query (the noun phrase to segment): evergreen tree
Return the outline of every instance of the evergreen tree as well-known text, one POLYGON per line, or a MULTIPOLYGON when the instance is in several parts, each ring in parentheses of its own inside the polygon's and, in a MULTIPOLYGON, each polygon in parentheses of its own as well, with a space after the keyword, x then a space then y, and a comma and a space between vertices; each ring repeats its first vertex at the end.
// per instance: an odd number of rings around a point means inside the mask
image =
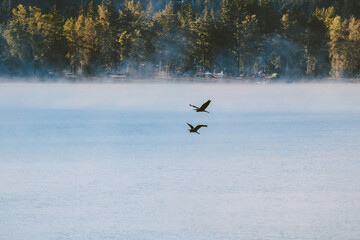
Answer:
POLYGON ((84 1, 82 0, 81 1, 78 15, 82 16, 80 15, 85 16, 86 14, 86 10, 84 5, 84 1))
POLYGON ((44 58, 43 63, 48 65, 55 70, 59 71, 63 68, 65 61, 66 48, 65 43, 65 38, 63 32, 63 23, 59 12, 55 6, 53 6, 49 14, 44 15, 42 19, 44 24, 41 30, 42 39, 42 43, 40 47, 41 54, 44 58))
POLYGON ((128 0, 124 2, 121 10, 119 12, 119 36, 118 36, 120 47, 120 59, 127 67, 127 71, 139 71, 141 67, 150 56, 150 49, 149 45, 150 37, 150 30, 151 26, 147 20, 147 16, 143 7, 139 2, 136 3, 132 0, 128 0))
POLYGON ((104 1, 98 8, 98 17, 97 21, 98 31, 98 39, 97 46, 99 53, 100 63, 103 68, 110 70, 115 68, 119 62, 119 55, 118 53, 119 45, 117 40, 118 36, 118 17, 115 9, 113 5, 112 1, 104 1))
MULTIPOLYGON (((88 5, 87 9, 87 13, 86 16, 93 19, 94 21, 97 18, 98 14, 97 7, 94 2, 94 0, 91 0, 88 5)), ((81 11, 84 13, 80 13, 80 15, 84 15, 85 17, 85 10, 81 11)))
POLYGON ((236 57, 233 52, 236 44, 235 33, 234 35, 235 23, 232 13, 231 5, 228 0, 222 0, 221 5, 218 12, 218 16, 216 20, 215 37, 216 35, 215 42, 215 47, 214 52, 215 58, 214 60, 215 68, 217 68, 217 71, 224 71, 224 70, 228 73, 234 73, 238 71, 238 66, 236 63, 236 57))
POLYGON ((195 11, 194 11, 192 6, 189 2, 188 4, 183 4, 180 11, 178 12, 178 16, 180 23, 179 35, 181 47, 182 50, 179 53, 179 58, 181 61, 178 66, 180 72, 191 72, 193 69, 194 56, 192 50, 193 49, 194 37, 192 34, 191 29, 195 21, 196 17, 195 11))
POLYGON ((179 69, 182 64, 180 56, 184 46, 181 38, 179 29, 180 23, 177 15, 175 11, 173 3, 169 3, 164 10, 154 15, 154 29, 156 36, 154 44, 156 51, 156 60, 158 63, 160 72, 176 73, 179 69))
POLYGON ((69 63, 71 68, 71 72, 74 73, 79 69, 80 65, 80 60, 78 47, 79 47, 78 41, 78 36, 75 29, 75 22, 73 18, 70 18, 65 22, 64 27, 64 35, 67 41, 67 47, 68 51, 67 52, 66 57, 69 61, 69 63))
POLYGON ((49 14, 42 14, 40 9, 35 7, 30 7, 27 9, 22 5, 18 5, 17 9, 13 9, 13 15, 4 32, 4 36, 7 42, 10 54, 20 60, 32 64, 35 70, 44 69, 60 71, 64 60, 65 50, 62 28, 62 22, 60 16, 55 7, 54 6, 49 14))
POLYGON ((66 39, 68 40, 69 48, 68 54, 66 55, 69 59, 73 70, 78 73, 88 75, 95 74, 98 70, 99 65, 100 67, 99 58, 99 29, 97 21, 83 15, 79 15, 76 21, 71 18, 67 20, 64 26, 64 31, 66 39))
POLYGON ((349 35, 349 44, 348 49, 349 51, 347 55, 348 59, 347 60, 347 66, 351 74, 359 76, 360 72, 360 20, 358 20, 353 17, 351 17, 349 23, 348 29, 349 35))
POLYGON ((28 31, 28 12, 26 7, 20 4, 12 10, 12 16, 9 21, 4 32, 4 37, 7 43, 8 48, 10 55, 11 55, 19 59, 19 60, 33 62, 32 47, 31 49, 30 35, 28 31))
POLYGON ((293 77, 301 77, 304 75, 306 67, 305 50, 305 35, 307 27, 307 21, 306 17, 303 12, 300 11, 298 7, 294 5, 291 11, 287 11, 287 13, 282 16, 281 21, 282 28, 281 29, 281 33, 283 40, 279 42, 281 51, 279 54, 280 55, 281 75, 284 77, 288 77, 289 75, 293 77))
POLYGON ((306 74, 310 77, 329 76, 331 66, 329 56, 329 49, 328 42, 330 41, 329 28, 333 21, 335 16, 335 10, 333 6, 328 8, 316 8, 312 16, 309 20, 308 27, 305 37, 306 41, 305 49, 306 63, 306 74))
POLYGON ((148 19, 151 19, 154 13, 154 8, 152 2, 152 0, 150 0, 148 4, 147 3, 146 11, 146 15, 148 19))
POLYGON ((312 77, 327 76, 330 70, 330 66, 327 42, 329 41, 329 35, 325 23, 317 18, 315 14, 309 19, 308 28, 306 34, 305 54, 306 60, 306 72, 307 76, 312 77))
POLYGON ((331 25, 335 17, 335 9, 334 7, 331 7, 327 8, 320 8, 322 9, 316 8, 316 9, 314 13, 313 12, 313 17, 317 19, 325 24, 326 28, 330 28, 331 25))
POLYGON ((259 10, 256 14, 257 19, 258 19, 260 31, 263 34, 268 34, 272 33, 277 29, 280 24, 278 18, 274 9, 272 6, 271 2, 268 0, 259 0, 258 5, 259 3, 259 10))
POLYGON ((195 58, 195 62, 205 67, 206 70, 210 71, 212 66, 214 46, 215 44, 215 29, 214 25, 215 21, 213 13, 209 12, 207 8, 206 8, 201 16, 197 18, 192 27, 192 31, 195 37, 194 53, 196 54, 195 58))
POLYGON ((240 69, 247 75, 251 76, 258 71, 258 62, 260 43, 260 30, 258 25, 258 21, 255 15, 247 16, 241 23, 237 23, 236 29, 238 29, 238 33, 236 34, 237 46, 236 50, 237 56, 237 60, 240 72, 240 69))
POLYGON ((346 53, 348 53, 348 34, 346 24, 346 22, 342 20, 340 16, 336 16, 330 26, 330 43, 329 41, 330 48, 331 68, 332 66, 331 73, 335 78, 339 78, 343 77, 346 69, 346 53))

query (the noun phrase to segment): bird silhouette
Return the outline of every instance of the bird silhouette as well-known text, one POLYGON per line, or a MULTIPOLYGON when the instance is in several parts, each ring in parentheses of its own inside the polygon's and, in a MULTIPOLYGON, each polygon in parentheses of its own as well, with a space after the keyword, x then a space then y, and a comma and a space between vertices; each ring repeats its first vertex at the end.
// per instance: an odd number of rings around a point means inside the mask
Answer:
POLYGON ((194 128, 191 124, 187 123, 187 124, 190 128, 189 131, 190 133, 195 132, 193 133, 201 134, 197 132, 201 127, 207 127, 207 125, 198 125, 195 127, 194 128))
POLYGON ((209 113, 209 112, 205 110, 208 106, 210 104, 211 100, 209 100, 203 104, 201 105, 203 106, 199 107, 189 104, 189 106, 193 107, 196 112, 205 112, 209 113))

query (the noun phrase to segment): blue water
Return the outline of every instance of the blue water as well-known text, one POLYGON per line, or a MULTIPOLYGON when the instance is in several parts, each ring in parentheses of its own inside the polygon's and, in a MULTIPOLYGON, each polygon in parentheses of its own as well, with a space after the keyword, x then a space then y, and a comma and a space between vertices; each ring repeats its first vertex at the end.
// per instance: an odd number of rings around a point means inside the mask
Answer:
POLYGON ((249 86, 237 84, 144 84, 93 85, 59 84, 3 84, 0 88, 0 185, 0 239, 193 239, 360 239, 360 137, 359 87, 355 85, 311 85, 249 86), (199 105, 209 98, 213 100, 209 108, 210 114, 192 112, 187 103, 199 105), (200 135, 187 132, 186 122, 193 124, 207 124, 209 128, 200 128, 200 135))

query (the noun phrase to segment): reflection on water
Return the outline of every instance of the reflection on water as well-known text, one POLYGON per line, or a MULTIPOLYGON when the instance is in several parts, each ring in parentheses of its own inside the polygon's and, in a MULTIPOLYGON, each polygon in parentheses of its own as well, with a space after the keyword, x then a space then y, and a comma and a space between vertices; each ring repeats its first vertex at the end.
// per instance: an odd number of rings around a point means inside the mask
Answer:
POLYGON ((355 103, 359 98, 358 85, 321 85, 253 86, 217 84, 208 85, 192 84, 174 85, 170 84, 68 85, 21 85, 3 84, 0 90, 0 239, 239 239, 356 239, 360 234, 360 207, 358 203, 360 191, 360 149, 360 110, 355 103), (205 101, 210 98, 214 101, 209 107, 211 114, 196 113, 189 108, 188 103, 205 101), (188 133, 186 122, 209 125, 198 135, 188 133))

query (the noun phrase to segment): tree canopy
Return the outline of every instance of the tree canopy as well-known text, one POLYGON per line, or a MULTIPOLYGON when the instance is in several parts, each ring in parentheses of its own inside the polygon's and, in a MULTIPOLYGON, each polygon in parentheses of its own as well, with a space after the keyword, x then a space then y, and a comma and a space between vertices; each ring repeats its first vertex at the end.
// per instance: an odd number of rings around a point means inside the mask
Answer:
POLYGON ((161 75, 193 75, 198 72, 221 72, 234 77, 242 76, 247 77, 276 73, 284 78, 347 77, 358 77, 360 73, 360 3, 356 0, 291 0, 207 0, 203 1, 191 0, 158 1, 150 0, 130 0, 114 1, 110 0, 52 1, 35 0, 31 1, 11 0, 0 0, 0 69, 2 74, 21 75, 34 75, 54 73, 61 75, 67 73, 86 76, 118 73, 133 74, 138 76, 161 75))

